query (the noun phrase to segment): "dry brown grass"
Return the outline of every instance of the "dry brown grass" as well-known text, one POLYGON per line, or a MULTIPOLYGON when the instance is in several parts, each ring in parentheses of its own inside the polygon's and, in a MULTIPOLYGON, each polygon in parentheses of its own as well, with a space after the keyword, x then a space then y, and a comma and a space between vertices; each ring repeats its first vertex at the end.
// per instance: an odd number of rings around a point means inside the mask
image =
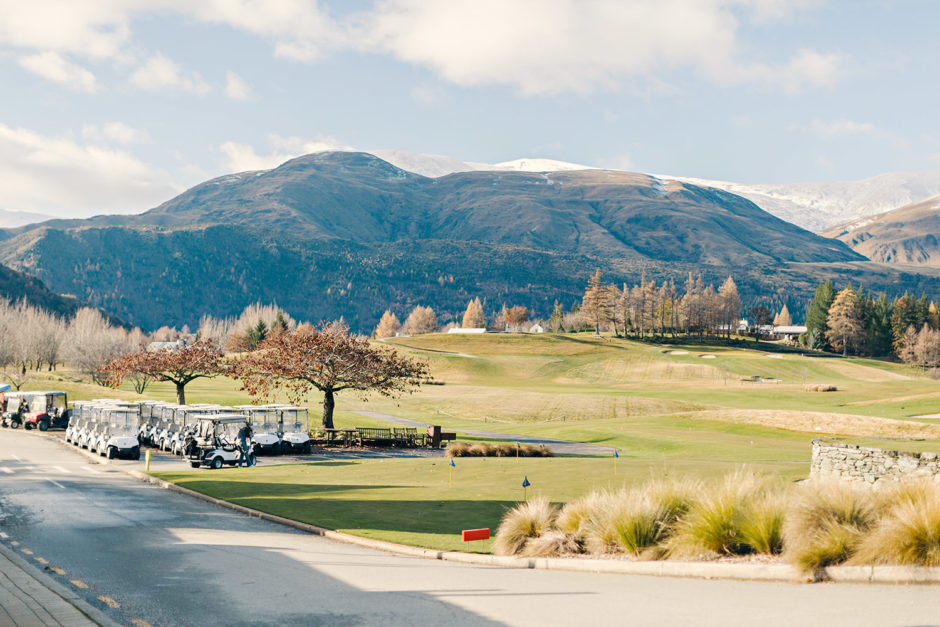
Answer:
POLYGON ((873 530, 860 541, 857 552, 852 559, 852 563, 869 564, 894 564, 920 566, 940 566, 940 484, 923 482, 902 485, 878 495, 883 512, 873 530))
POLYGON ((827 384, 809 384, 804 387, 804 391, 811 392, 833 392, 839 390, 835 385, 827 384))
MULTIPOLYGON (((445 456, 450 457, 515 457, 517 453, 517 447, 515 443, 499 443, 495 444, 482 442, 450 442, 445 450, 445 456)), ((518 449, 518 457, 551 457, 555 455, 548 447, 529 444, 519 444, 518 449)))
POLYGON ((794 491, 794 497, 788 510, 784 526, 784 541, 786 558, 805 572, 811 573, 827 566, 842 563, 852 557, 859 545, 864 534, 870 530, 878 518, 879 504, 870 491, 862 487, 836 481, 826 481, 807 484, 794 491))
POLYGON ((522 554, 530 540, 537 538, 551 531, 557 511, 546 499, 539 497, 517 506, 508 512, 502 521, 497 531, 493 545, 493 552, 499 555, 517 555, 522 554))
POLYGON ((726 409, 700 412, 689 415, 694 419, 703 419, 744 424, 754 424, 788 430, 837 435, 849 435, 867 437, 911 437, 934 438, 940 437, 940 426, 916 422, 847 414, 790 410, 726 409))

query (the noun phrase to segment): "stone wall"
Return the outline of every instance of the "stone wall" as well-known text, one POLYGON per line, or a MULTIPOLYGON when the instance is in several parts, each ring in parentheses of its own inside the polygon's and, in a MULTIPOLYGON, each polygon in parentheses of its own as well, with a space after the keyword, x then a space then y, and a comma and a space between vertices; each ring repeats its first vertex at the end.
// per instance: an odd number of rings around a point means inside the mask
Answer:
POLYGON ((901 481, 909 479, 929 478, 940 483, 940 455, 934 452, 914 453, 863 447, 829 439, 814 439, 813 446, 810 478, 837 477, 848 480, 875 484, 881 481, 901 481))

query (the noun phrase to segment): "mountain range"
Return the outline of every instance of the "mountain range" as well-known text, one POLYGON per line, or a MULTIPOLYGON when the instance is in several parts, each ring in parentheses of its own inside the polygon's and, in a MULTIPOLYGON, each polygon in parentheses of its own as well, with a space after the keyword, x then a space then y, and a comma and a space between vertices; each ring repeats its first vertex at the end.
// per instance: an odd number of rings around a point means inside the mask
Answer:
POLYGON ((614 284, 637 281, 644 272, 649 279, 682 281, 692 271, 716 283, 733 273, 746 300, 759 298, 800 309, 820 279, 833 276, 892 291, 899 287, 940 294, 940 272, 913 273, 870 262, 841 241, 823 238, 769 214, 747 199, 721 190, 636 173, 591 169, 545 172, 523 171, 543 164, 516 163, 513 170, 473 170, 432 178, 407 171, 368 153, 324 152, 293 159, 272 170, 234 174, 209 180, 142 214, 55 221, 0 231, 0 261, 42 279, 55 291, 72 294, 147 329, 166 324, 195 326, 202 315, 231 316, 253 301, 277 302, 296 317, 316 321, 343 317, 356 328, 368 331, 386 307, 404 316, 415 304, 430 304, 445 316, 460 313, 469 298, 481 296, 491 312, 506 304, 522 304, 545 316, 556 298, 567 304, 582 295, 588 275, 599 267, 614 284))

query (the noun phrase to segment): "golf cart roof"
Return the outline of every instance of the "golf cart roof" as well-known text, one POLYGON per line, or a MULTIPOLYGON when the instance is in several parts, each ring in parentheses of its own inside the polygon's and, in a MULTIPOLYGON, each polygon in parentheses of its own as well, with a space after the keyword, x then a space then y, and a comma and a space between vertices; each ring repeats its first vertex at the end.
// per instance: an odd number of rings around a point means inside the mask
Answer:
POLYGON ((198 414, 192 417, 195 419, 202 421, 211 421, 211 422, 224 424, 242 422, 249 422, 249 417, 243 414, 231 413, 226 413, 224 414, 198 414))

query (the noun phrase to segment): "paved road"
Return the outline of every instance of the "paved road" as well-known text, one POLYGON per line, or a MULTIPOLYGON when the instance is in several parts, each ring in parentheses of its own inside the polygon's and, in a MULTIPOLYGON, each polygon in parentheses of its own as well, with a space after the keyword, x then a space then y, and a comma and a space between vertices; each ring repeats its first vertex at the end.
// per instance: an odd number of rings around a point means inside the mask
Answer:
MULTIPOLYGON (((476 437, 546 446, 553 452, 560 455, 611 455, 615 452, 614 448, 585 443, 551 439, 540 438, 532 436, 518 435, 487 431, 448 427, 444 426, 441 430, 448 431, 458 431, 472 437, 476 437)), ((375 419, 406 426, 415 426, 423 429, 427 427, 427 423, 420 422, 383 413, 363 410, 352 410, 357 414, 375 419)))
MULTIPOLYGON (((807 625, 834 626, 940 625, 940 591, 935 587, 855 585, 802 585, 760 582, 715 581, 524 570, 464 565, 398 556, 323 539, 250 518, 131 479, 116 468, 89 464, 86 458, 42 435, 0 429, 0 521, 1 541, 37 561, 45 559, 59 581, 76 589, 85 599, 121 623, 141 625, 259 624, 334 625, 382 624, 641 625, 807 625)), ((250 469, 217 471, 250 474, 250 469)))

